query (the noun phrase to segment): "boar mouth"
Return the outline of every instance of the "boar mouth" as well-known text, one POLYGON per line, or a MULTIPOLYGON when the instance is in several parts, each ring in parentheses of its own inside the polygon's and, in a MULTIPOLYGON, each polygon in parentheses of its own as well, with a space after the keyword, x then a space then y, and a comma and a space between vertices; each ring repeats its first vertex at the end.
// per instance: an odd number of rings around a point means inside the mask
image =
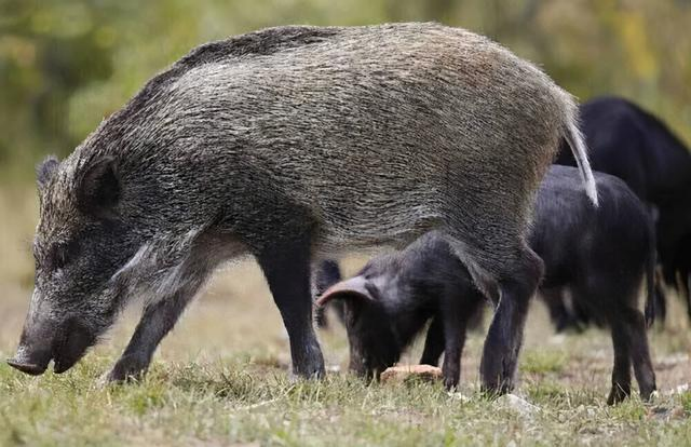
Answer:
POLYGON ((60 333, 63 336, 57 338, 53 347, 54 373, 59 374, 64 373, 76 364, 85 354, 88 349, 96 342, 96 334, 74 317, 66 321, 60 333))

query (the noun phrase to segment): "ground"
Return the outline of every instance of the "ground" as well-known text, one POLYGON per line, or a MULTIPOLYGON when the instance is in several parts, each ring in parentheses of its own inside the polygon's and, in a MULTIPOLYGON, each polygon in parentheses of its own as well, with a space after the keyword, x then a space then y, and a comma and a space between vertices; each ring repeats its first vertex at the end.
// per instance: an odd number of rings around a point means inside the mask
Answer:
MULTIPOLYGON (((220 271, 160 348, 149 376, 138 384, 102 387, 98 380, 125 346, 140 308, 135 304, 105 340, 70 372, 58 376, 51 372, 34 379, 0 363, 0 445, 466 445, 690 445, 690 332, 687 318, 677 297, 670 296, 671 310, 666 326, 650 332, 659 393, 649 405, 634 397, 617 407, 604 404, 609 387, 612 350, 608 333, 594 328, 580 335, 554 335, 541 304, 534 302, 526 329, 527 338, 520 362, 517 398, 490 400, 478 394, 478 367, 484 334, 471 334, 463 359, 462 387, 457 393, 447 393, 439 383, 367 384, 345 373, 348 353, 344 332, 337 326, 319 334, 329 372, 325 381, 291 381, 288 374, 288 344, 279 316, 257 267, 250 260, 220 271)), ((36 220, 36 201, 32 192, 5 189, 0 197, 0 359, 11 356, 18 340, 32 286, 31 236, 36 220)), ((365 259, 352 257, 345 262, 347 272, 353 272, 365 259)), ((420 342, 403 362, 414 362, 421 350, 420 342)))

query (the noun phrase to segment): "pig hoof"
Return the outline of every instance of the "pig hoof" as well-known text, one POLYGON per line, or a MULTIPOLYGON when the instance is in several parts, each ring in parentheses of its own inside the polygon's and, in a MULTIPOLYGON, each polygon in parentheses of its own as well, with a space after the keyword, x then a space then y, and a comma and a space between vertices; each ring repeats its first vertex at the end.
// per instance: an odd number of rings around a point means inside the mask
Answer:
POLYGON ((145 375, 141 372, 135 373, 134 372, 130 373, 123 373, 110 371, 107 376, 107 381, 110 383, 124 383, 135 382, 141 379, 145 375))
POLYGON ((288 380, 291 385, 297 384, 315 379, 319 380, 324 378, 324 375, 320 376, 316 375, 311 376, 307 376, 293 372, 288 373, 288 380))
POLYGON ((444 383, 445 389, 450 392, 455 392, 458 386, 458 381, 449 380, 445 380, 444 383))
POLYGON ((321 352, 319 351, 319 347, 316 347, 310 355, 302 358, 302 362, 294 362, 292 371, 294 375, 307 379, 320 379, 325 377, 325 370, 324 361, 321 352))
POLYGON ((292 381, 300 379, 322 379, 326 376, 324 365, 320 363, 320 365, 299 369, 294 367, 291 377, 292 381))
POLYGON ((106 372, 100 376, 96 383, 98 388, 106 388, 111 385, 126 383, 128 377, 122 378, 117 375, 115 375, 113 370, 110 371, 106 372))
POLYGON ((484 356, 481 362, 482 391, 485 395, 497 397, 514 391, 514 364, 509 359, 498 357, 484 356))
POLYGON ((145 374, 148 367, 148 362, 136 358, 136 357, 129 356, 120 359, 115 365, 109 373, 105 375, 104 381, 108 383, 122 383, 136 381, 140 380, 145 374))
POLYGON ((630 394, 630 391, 624 389, 620 386, 614 385, 611 390, 611 391, 607 400, 607 404, 610 406, 618 404, 625 400, 630 394))
POLYGON ((460 374, 458 370, 453 369, 443 365, 443 369, 444 384, 446 391, 455 391, 459 383, 460 374))
POLYGON ((646 402, 650 402, 657 396, 656 385, 654 384, 648 384, 650 385, 640 386, 640 396, 642 401, 646 402))
POLYGON ((514 387, 513 379, 511 375, 502 375, 498 374, 494 375, 489 375, 485 374, 482 384, 482 391, 485 395, 497 397, 509 393, 513 391, 514 387))
POLYGON ((482 394, 490 398, 495 398, 512 392, 514 388, 512 382, 506 380, 504 381, 490 382, 486 382, 481 386, 481 390, 482 394))
POLYGON ((311 369, 307 371, 298 371, 295 368, 290 376, 292 382, 293 381, 308 379, 323 379, 326 375, 324 367, 320 369, 311 369))

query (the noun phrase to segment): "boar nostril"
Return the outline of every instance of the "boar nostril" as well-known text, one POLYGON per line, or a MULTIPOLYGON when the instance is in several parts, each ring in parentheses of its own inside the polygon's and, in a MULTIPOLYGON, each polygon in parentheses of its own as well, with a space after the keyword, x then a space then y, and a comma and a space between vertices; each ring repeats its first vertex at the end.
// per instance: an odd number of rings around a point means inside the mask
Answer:
POLYGON ((43 373, 46 369, 46 367, 40 366, 35 364, 25 363, 20 362, 10 358, 7 362, 10 366, 24 373, 31 375, 39 375, 43 373))

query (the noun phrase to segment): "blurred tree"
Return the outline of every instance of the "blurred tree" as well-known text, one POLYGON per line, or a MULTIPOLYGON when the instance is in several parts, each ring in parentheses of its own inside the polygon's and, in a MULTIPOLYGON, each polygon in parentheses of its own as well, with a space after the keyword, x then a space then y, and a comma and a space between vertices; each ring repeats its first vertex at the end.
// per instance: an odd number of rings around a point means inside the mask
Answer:
POLYGON ((92 81, 108 79, 112 73, 112 62, 108 47, 98 37, 99 27, 95 24, 105 22, 108 16, 107 11, 79 1, 51 2, 41 2, 17 0, 3 0, 0 11, 0 89, 3 93, 0 108, 2 119, 0 125, 0 163, 4 164, 28 159, 34 161, 37 153, 43 154, 53 152, 64 154, 80 140, 70 134, 67 107, 70 98, 92 81))
POLYGON ((420 21, 433 20, 483 33, 542 66, 556 81, 581 99, 603 94, 618 94, 632 99, 670 123, 686 141, 690 141, 690 2, 686 0, 463 0, 354 0, 342 3, 325 0, 190 1, 184 0, 145 2, 126 0, 0 0, 0 173, 4 179, 29 176, 30 166, 49 152, 65 156, 107 115, 121 107, 150 77, 200 43, 264 27, 286 24, 351 25, 380 23, 390 21, 420 21))

